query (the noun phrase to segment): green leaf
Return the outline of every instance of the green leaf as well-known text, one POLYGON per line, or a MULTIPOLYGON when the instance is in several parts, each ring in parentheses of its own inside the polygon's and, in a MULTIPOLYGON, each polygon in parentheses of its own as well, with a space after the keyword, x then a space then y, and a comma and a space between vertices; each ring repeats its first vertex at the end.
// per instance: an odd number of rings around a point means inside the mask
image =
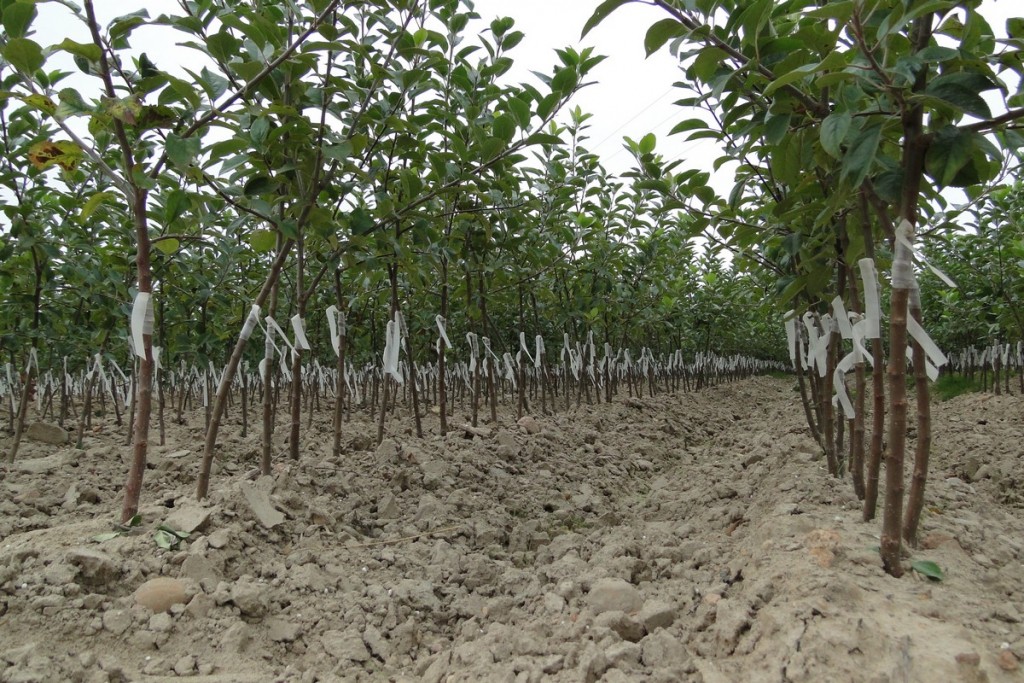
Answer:
POLYGON ((155 531, 155 541, 158 546, 166 550, 172 550, 179 544, 181 539, 176 535, 162 528, 160 528, 155 531))
POLYGON ((4 58, 17 69, 27 73, 32 73, 42 67, 45 62, 42 49, 38 43, 26 38, 13 38, 7 43, 2 52, 4 58))
POLYGON ((820 141, 823 149, 831 156, 837 159, 842 159, 841 146, 850 128, 852 121, 852 115, 847 111, 834 111, 822 121, 820 133, 820 141))
POLYGON ((114 193, 104 191, 95 193, 84 203, 78 217, 79 222, 85 222, 103 202, 116 198, 114 193))
POLYGON ((263 230, 255 230, 250 237, 250 244, 254 251, 261 254, 270 252, 275 249, 277 241, 276 233, 271 230, 263 230))
POLYGON ((271 128, 271 122, 269 118, 265 116, 260 116, 255 119, 250 127, 249 133, 252 140, 257 146, 261 146, 266 140, 271 128))
POLYGON ((122 532, 116 531, 108 532, 95 535, 91 537, 91 540, 95 542, 102 543, 113 539, 118 537, 122 535, 122 532))
POLYGON ((575 89, 578 82, 578 77, 575 69, 567 67, 561 69, 556 73, 551 82, 552 91, 566 95, 570 93, 575 89))
POLYGON ((516 129, 516 124, 510 116, 506 115, 497 115, 492 124, 492 131, 495 136, 507 143, 513 139, 516 129))
POLYGON ((847 153, 843 159, 841 177, 848 182, 850 187, 859 188, 870 170, 876 155, 881 137, 881 124, 872 124, 863 130, 852 143, 847 153))
POLYGON ((97 45, 90 43, 79 43, 70 39, 65 38, 61 43, 55 46, 55 49, 65 51, 75 56, 83 58, 91 62, 96 62, 100 61, 101 51, 97 45))
POLYGON ((779 144, 785 137, 789 130, 789 126, 791 119, 791 115, 787 113, 775 115, 768 115, 765 122, 765 137, 767 142, 771 145, 779 144))
POLYGON ((14 38, 20 38, 24 37, 29 27, 37 14, 34 2, 8 2, 3 10, 2 21, 3 26, 9 37, 14 38))
POLYGON ((180 170, 187 171, 200 151, 201 147, 201 140, 197 137, 183 138, 173 132, 167 135, 166 146, 166 152, 169 160, 180 170))
POLYGON ((167 239, 160 239, 154 243, 155 248, 167 255, 174 255, 180 247, 180 241, 175 238, 169 238, 167 239))
POLYGON ((648 57, 661 48, 667 42, 672 39, 685 33, 685 28, 680 22, 673 18, 666 18, 658 21, 650 26, 645 36, 644 43, 646 54, 648 57))
POLYGON ((259 175, 251 178, 246 182, 243 188, 243 194, 249 196, 254 196, 268 193, 272 190, 274 185, 272 180, 267 176, 259 175))
POLYGON ((982 119, 992 118, 991 110, 980 93, 997 87, 991 80, 982 74, 969 72, 956 72, 939 76, 930 82, 925 90, 925 95, 942 100, 967 113, 982 119))
POLYGON ((727 55, 727 53, 716 47, 706 47, 700 51, 700 53, 694 61, 691 69, 693 76, 702 82, 707 84, 722 66, 727 55))
POLYGON ((323 152, 324 156, 328 159, 340 162, 346 161, 353 154, 353 147, 350 141, 346 141, 338 144, 328 145, 324 147, 323 152))
POLYGON ((240 47, 240 43, 236 37, 225 29, 208 37, 207 41, 207 48, 212 56, 221 62, 226 63, 230 62, 232 58, 239 54, 240 47))
POLYGON ((350 213, 350 225, 354 235, 365 235, 375 226, 375 222, 370 214, 363 207, 357 207, 350 213))
POLYGON ((969 131, 964 131, 954 126, 947 126, 938 133, 929 147, 926 158, 926 169, 929 175, 941 186, 947 186, 951 184, 958 173, 970 160, 975 149, 974 140, 969 131))
POLYGON ((654 150, 656 146, 656 136, 652 133, 648 133, 639 141, 638 148, 641 154, 651 154, 654 150))
POLYGON ((934 581, 942 581, 944 578, 943 570, 934 562, 929 560, 920 560, 912 562, 911 566, 912 570, 921 574, 934 581))
POLYGON ((696 118, 690 118, 692 119, 687 119, 677 124, 670 130, 669 135, 674 135, 683 132, 696 129, 708 129, 709 127, 707 122, 702 119, 696 118))
POLYGON ((187 192, 179 188, 174 188, 168 194, 165 203, 163 221, 165 226, 175 222, 189 206, 189 197, 187 192))
POLYGON ((605 2, 601 3, 587 21, 584 26, 581 33, 581 38, 585 37, 593 28, 599 24, 613 12, 631 0, 605 0, 605 2))
POLYGON ((59 96, 60 104, 57 110, 61 118, 68 118, 79 115, 91 114, 92 110, 84 101, 79 93, 75 90, 71 88, 65 88, 60 91, 59 96))

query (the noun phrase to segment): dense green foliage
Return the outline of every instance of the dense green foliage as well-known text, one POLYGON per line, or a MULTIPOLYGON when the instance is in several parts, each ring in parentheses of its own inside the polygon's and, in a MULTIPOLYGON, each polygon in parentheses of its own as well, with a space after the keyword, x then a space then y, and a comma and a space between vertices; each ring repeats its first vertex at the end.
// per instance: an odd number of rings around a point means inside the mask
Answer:
POLYGON ((617 347, 648 345, 658 350, 745 352, 780 358, 783 338, 765 303, 766 280, 723 263, 681 227, 691 221, 638 179, 614 179, 586 147, 586 113, 562 108, 600 58, 588 50, 561 49, 559 62, 538 86, 505 81, 520 35, 505 18, 487 23, 458 2, 373 2, 330 11, 326 2, 244 5, 204 0, 184 3, 181 15, 150 17, 144 10, 108 21, 96 46, 45 33, 32 2, 5 2, 2 127, 4 216, 0 248, 0 353, 19 364, 29 345, 40 346, 46 366, 67 355, 76 367, 101 343, 118 357, 127 357, 128 320, 135 286, 131 204, 124 199, 125 177, 147 191, 156 306, 155 345, 164 347, 165 362, 222 363, 277 250, 290 241, 302 243, 303 265, 286 264, 275 310, 279 321, 296 314, 301 300, 314 352, 325 362, 331 353, 324 310, 336 300, 331 273, 338 267, 356 356, 381 352, 389 297, 388 265, 396 266, 404 308, 422 358, 432 353, 441 279, 451 287, 453 340, 470 328, 493 336, 497 348, 516 349, 519 330, 560 340, 563 331, 580 340, 590 330, 617 347), (175 65, 173 57, 133 51, 155 27, 171 30, 198 56, 200 68, 175 65), (117 100, 103 95, 97 69, 101 46, 116 62, 117 100), (139 165, 125 170, 113 123, 122 124, 139 165), (480 282, 487 292, 487 322, 479 311, 480 282))

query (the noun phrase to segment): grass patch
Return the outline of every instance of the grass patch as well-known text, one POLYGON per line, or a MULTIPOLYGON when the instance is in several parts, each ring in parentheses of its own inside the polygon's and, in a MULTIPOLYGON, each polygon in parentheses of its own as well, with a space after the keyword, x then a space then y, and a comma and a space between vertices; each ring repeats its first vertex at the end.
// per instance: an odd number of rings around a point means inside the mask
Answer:
POLYGON ((980 392, 982 389, 981 377, 977 375, 973 381, 965 376, 957 375, 943 375, 932 385, 932 394, 943 401, 948 400, 966 393, 980 392))

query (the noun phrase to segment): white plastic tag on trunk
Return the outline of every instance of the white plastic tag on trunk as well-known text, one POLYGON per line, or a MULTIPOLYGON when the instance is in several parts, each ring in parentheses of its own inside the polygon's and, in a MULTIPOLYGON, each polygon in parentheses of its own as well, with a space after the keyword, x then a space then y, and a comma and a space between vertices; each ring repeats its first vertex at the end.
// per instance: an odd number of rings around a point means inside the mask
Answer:
POLYGON ((243 326, 240 336, 240 340, 248 340, 258 323, 261 310, 259 305, 253 304, 243 326))
POLYGON ((386 333, 386 341, 383 359, 383 368, 386 373, 391 375, 400 386, 404 383, 404 379, 400 371, 399 362, 399 357, 401 345, 401 326, 398 312, 396 312, 394 319, 388 321, 386 333))
POLYGON ((916 320, 912 317, 908 317, 907 322, 907 330, 911 337, 920 344, 926 355, 929 361, 937 367, 940 367, 948 363, 948 359, 916 320))
POLYGON ((271 329, 279 336, 294 354, 296 350, 282 329, 271 316, 266 316, 265 321, 268 328, 268 336, 271 329))
MULTIPOLYGON (((957 288, 957 285, 942 271, 933 265, 919 252, 915 249, 913 245, 908 239, 904 231, 898 229, 896 232, 896 239, 898 243, 902 242, 904 246, 908 249, 914 260, 918 261, 930 270, 943 282, 948 286, 952 288, 957 288)), ((909 223, 905 218, 903 222, 909 223)))
POLYGON ((439 330, 440 340, 443 341, 447 349, 452 349, 453 346, 446 332, 445 319, 439 313, 435 318, 436 324, 439 330))
POLYGON ((526 342, 525 332, 520 331, 519 335, 520 347, 521 351, 530 361, 530 362, 535 364, 532 356, 531 356, 528 348, 526 342))
POLYGON ((163 367, 161 363, 162 348, 158 346, 152 347, 154 367, 154 371, 158 374, 163 367))
POLYGON ((479 352, 478 341, 477 335, 471 331, 466 334, 466 339, 470 349, 470 362, 468 368, 469 373, 474 373, 477 367, 477 360, 479 352))
POLYGON ((502 355, 506 370, 506 379, 511 381, 514 390, 516 387, 516 378, 512 358, 509 352, 506 352, 502 355))
POLYGON ((345 333, 345 314, 339 311, 337 307, 333 305, 326 310, 330 333, 332 346, 337 357, 340 356, 340 339, 345 333))
POLYGON ((535 368, 540 368, 542 363, 542 357, 545 352, 544 342, 542 336, 538 334, 535 339, 536 351, 534 362, 535 368))
POLYGON ((567 364, 570 353, 569 348, 569 337, 568 333, 563 333, 563 347, 560 358, 563 364, 567 364))
POLYGON ((135 354, 139 357, 145 359, 144 335, 151 335, 153 330, 153 322, 154 318, 151 293, 139 291, 135 296, 131 317, 131 332, 135 354))
POLYGON ((784 316, 788 347, 791 361, 795 367, 797 355, 797 338, 796 316, 794 310, 789 310, 784 316))
POLYGON ((858 263, 861 275, 865 306, 865 331, 864 338, 869 339, 876 339, 881 337, 881 310, 879 300, 878 279, 874 261, 869 258, 860 259, 858 263))
POLYGON ((840 333, 844 339, 853 339, 853 329, 843 301, 840 296, 836 296, 832 302, 835 322, 837 323, 840 333))
POLYGON ((297 314, 291 318, 291 324, 296 338, 295 347, 300 350, 311 350, 311 347, 306 336, 304 326, 304 320, 297 314))

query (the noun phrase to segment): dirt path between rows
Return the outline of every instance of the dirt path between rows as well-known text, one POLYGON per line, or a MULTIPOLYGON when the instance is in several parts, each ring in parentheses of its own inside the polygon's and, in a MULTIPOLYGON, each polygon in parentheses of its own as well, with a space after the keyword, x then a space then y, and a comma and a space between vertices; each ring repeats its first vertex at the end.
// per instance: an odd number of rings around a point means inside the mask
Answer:
POLYGON ((934 405, 935 446, 920 548, 907 559, 938 562, 946 579, 934 583, 911 571, 899 581, 884 575, 877 551, 879 522, 864 524, 849 481, 831 480, 805 427, 792 380, 759 378, 676 396, 618 400, 516 423, 511 416, 479 430, 415 439, 399 417, 388 423, 392 434, 378 449, 371 444, 375 426, 362 417, 346 425, 347 455, 332 458, 327 416, 305 432, 300 463, 280 462, 273 477, 257 478, 258 436, 238 437, 237 414, 231 416, 210 499, 200 507, 192 498, 201 440, 202 416, 169 430, 167 445, 153 448, 144 493, 143 525, 130 533, 97 543, 117 515, 128 447, 110 425, 88 439, 84 452, 27 441, 17 462, 0 483, 0 681, 307 681, 735 681, 996 682, 1023 680, 1018 661, 1024 658, 1024 399, 972 394, 934 405), (170 551, 155 542, 159 525, 191 534, 170 551))

